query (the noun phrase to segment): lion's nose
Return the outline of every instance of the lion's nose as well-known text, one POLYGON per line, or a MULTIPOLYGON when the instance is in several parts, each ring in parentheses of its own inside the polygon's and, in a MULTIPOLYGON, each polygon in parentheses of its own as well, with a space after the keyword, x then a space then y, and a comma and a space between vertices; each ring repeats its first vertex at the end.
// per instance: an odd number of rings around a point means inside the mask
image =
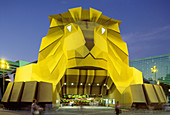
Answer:
POLYGON ((91 51, 91 50, 94 46, 94 42, 86 42, 85 44, 89 51, 91 51))
POLYGON ((94 31, 90 30, 85 30, 87 31, 83 31, 84 37, 86 42, 85 45, 88 49, 90 52, 94 46, 94 31))

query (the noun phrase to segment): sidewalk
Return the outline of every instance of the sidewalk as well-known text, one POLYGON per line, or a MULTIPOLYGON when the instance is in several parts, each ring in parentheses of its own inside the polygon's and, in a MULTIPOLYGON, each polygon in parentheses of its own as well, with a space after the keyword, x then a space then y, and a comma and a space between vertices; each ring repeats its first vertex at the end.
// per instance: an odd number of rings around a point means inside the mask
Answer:
POLYGON ((0 115, 30 115, 30 112, 28 111, 19 111, 9 110, 5 110, 1 108, 0 109, 0 115))
MULTIPOLYGON (((42 115, 115 115, 114 108, 110 107, 103 107, 87 106, 83 106, 82 109, 78 106, 70 107, 72 106, 63 106, 65 107, 61 107, 55 110, 55 109, 48 111, 43 112, 42 115)), ((170 115, 170 112, 166 112, 162 110, 143 110, 145 109, 133 110, 129 111, 125 109, 122 109, 122 114, 119 115, 170 115)), ((5 110, 0 108, 0 115, 30 115, 30 111, 26 111, 18 110, 17 111, 13 110, 5 110)))

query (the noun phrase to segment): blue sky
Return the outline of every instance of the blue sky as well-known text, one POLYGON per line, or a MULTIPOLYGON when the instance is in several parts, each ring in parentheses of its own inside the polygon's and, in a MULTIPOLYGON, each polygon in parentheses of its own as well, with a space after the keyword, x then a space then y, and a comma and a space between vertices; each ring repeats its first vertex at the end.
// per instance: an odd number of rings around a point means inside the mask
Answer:
POLYGON ((15 61, 20 60, 29 61, 31 62, 38 59, 38 53, 42 37, 46 36, 49 26, 48 15, 51 15, 60 13, 67 12, 69 8, 80 7, 80 6, 85 9, 93 8, 103 12, 103 14, 109 17, 123 21, 120 26, 121 34, 124 41, 128 44, 130 59, 136 59, 167 54, 170 54, 170 0, 0 0, 0 58, 6 58, 4 59, 15 61))

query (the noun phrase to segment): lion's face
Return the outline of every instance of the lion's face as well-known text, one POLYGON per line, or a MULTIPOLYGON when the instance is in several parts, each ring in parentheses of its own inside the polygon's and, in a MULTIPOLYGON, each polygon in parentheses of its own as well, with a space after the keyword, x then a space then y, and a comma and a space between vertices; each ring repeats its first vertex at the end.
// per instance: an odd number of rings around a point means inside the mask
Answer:
MULTIPOLYGON (((53 15, 49 16, 50 22, 50 27, 48 32, 46 36, 42 40, 38 58, 39 66, 45 67, 46 65, 47 69, 46 71, 49 73, 49 79, 57 84, 59 80, 63 77, 67 69, 88 70, 105 70, 107 74, 105 77, 109 75, 116 86, 121 86, 123 82, 128 80, 124 76, 131 72, 127 71, 129 68, 129 63, 128 52, 126 43, 122 40, 119 28, 121 21, 116 20, 105 16, 99 11, 90 8, 90 10, 83 9, 79 8, 71 9, 67 12, 61 14, 53 15)), ((131 78, 128 83, 130 84, 131 78)), ((110 85, 111 86, 112 82, 110 85)))
POLYGON ((108 69, 108 64, 109 60, 116 62, 120 61, 127 64, 129 63, 127 46, 126 44, 122 39, 120 34, 119 25, 122 22, 105 16, 99 11, 90 8, 90 10, 83 9, 80 7, 72 9, 69 9, 69 12, 66 12, 61 14, 53 15, 49 16, 50 22, 50 28, 47 34, 42 40, 42 41, 39 54, 38 61, 41 61, 51 56, 57 55, 56 52, 59 52, 59 49, 64 52, 64 54, 68 61, 67 68, 71 68, 85 66, 90 66, 108 69))
POLYGON ((108 51, 107 46, 107 42, 106 38, 107 32, 102 25, 98 24, 94 22, 84 21, 80 21, 66 25, 64 30, 65 44, 67 52, 67 54, 69 62, 68 64, 73 62, 74 61, 81 63, 77 65, 71 65, 71 67, 77 66, 81 67, 82 66, 93 66, 97 67, 100 65, 94 65, 98 60, 102 60, 105 64, 106 66, 106 57, 107 56, 103 57, 103 54, 107 54, 108 51), (103 28, 103 32, 102 30, 103 28))
POLYGON ((76 21, 78 22, 71 23, 65 26, 64 29, 64 34, 63 38, 65 39, 65 44, 67 52, 68 60, 68 68, 81 67, 87 66, 90 67, 95 67, 102 68, 107 70, 107 62, 109 57, 109 53, 115 53, 111 55, 115 55, 118 59, 123 60, 128 57, 128 55, 123 53, 124 52, 120 49, 123 47, 125 48, 127 47, 126 45, 120 37, 120 33, 110 30, 108 32, 107 27, 106 27, 100 24, 94 22, 86 21, 76 21), (116 41, 117 43, 121 42, 123 43, 121 47, 116 46, 116 41), (121 56, 115 51, 119 50, 119 52, 122 52, 121 56))
POLYGON ((50 22, 50 26, 49 30, 47 34, 42 40, 39 52, 38 61, 36 64, 31 64, 24 67, 17 69, 15 81, 36 81, 34 80, 49 82, 53 83, 53 85, 57 85, 57 90, 63 88, 63 93, 72 94, 91 94, 99 94, 103 93, 106 94, 106 89, 113 89, 116 87, 121 94, 130 84, 143 83, 142 73, 135 69, 129 67, 129 63, 128 52, 126 43, 122 39, 120 33, 119 26, 121 21, 110 18, 101 14, 103 13, 92 8, 88 9, 77 8, 69 9, 69 11, 64 13, 49 16, 50 22))

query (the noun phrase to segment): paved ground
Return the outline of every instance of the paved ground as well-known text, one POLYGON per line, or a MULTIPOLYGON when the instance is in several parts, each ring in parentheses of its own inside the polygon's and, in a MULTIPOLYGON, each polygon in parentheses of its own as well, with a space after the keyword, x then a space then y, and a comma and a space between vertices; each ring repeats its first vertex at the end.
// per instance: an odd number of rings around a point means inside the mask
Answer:
MULTIPOLYGON (((109 108, 105 107, 83 107, 82 109, 79 107, 64 107, 57 109, 58 110, 44 112, 42 115, 115 115, 114 110, 113 108, 107 107, 109 108)), ((170 115, 170 111, 168 112, 163 111, 159 111, 153 110, 155 111, 147 110, 135 110, 131 111, 123 110, 122 114, 120 115, 170 115)), ((0 109, 0 115, 30 115, 30 112, 28 111, 20 111, 6 110, 0 109)))

